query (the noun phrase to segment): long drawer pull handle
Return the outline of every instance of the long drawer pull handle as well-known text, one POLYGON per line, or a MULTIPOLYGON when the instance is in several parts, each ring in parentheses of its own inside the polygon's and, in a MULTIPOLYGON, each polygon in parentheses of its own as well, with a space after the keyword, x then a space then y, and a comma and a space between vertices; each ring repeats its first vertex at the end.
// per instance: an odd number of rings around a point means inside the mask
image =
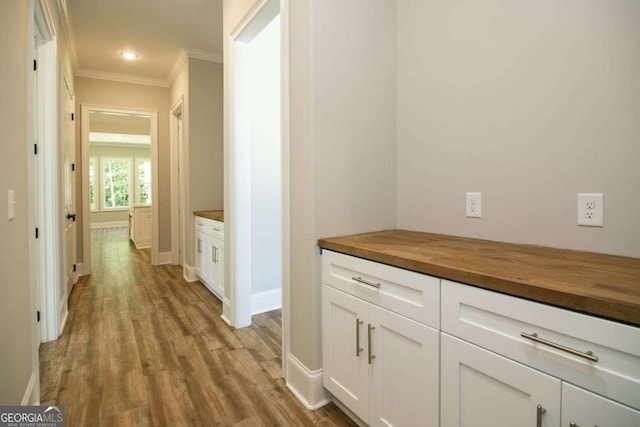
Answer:
POLYGON ((364 351, 362 350, 364 349, 360 347, 360 325, 364 323, 360 319, 356 318, 356 357, 359 357, 360 352, 364 351))
POLYGON ((358 276, 359 277, 352 277, 352 280, 375 288, 380 288, 380 283, 376 283, 365 280, 358 276))
POLYGON ((594 362, 598 362, 599 358, 594 355, 592 351, 583 352, 542 338, 538 337, 537 333, 528 334, 523 332, 521 333, 521 337, 552 347, 589 360, 594 362))
POLYGON ((368 323, 368 363, 371 364, 373 360, 376 356, 372 354, 372 331, 376 328, 368 323))
POLYGON ((545 412, 546 414, 546 409, 544 409, 541 405, 537 405, 536 412, 536 427, 542 427, 542 417, 545 412))

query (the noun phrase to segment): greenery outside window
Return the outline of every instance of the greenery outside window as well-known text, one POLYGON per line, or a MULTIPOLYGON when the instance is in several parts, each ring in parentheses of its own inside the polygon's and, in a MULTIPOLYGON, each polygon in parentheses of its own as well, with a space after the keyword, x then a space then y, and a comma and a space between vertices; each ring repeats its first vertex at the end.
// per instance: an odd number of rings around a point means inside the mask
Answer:
POLYGON ((130 206, 132 158, 100 158, 100 169, 102 177, 101 183, 102 185, 101 198, 102 210, 117 210, 126 209, 130 206))
POLYGON ((135 158, 135 167, 136 171, 135 176, 135 203, 141 205, 152 205, 151 172, 151 161, 147 158, 135 158))
POLYGON ((97 185, 98 169, 97 170, 98 161, 96 157, 90 157, 89 162, 89 196, 90 212, 96 212, 99 210, 98 205, 98 200, 99 198, 97 185))

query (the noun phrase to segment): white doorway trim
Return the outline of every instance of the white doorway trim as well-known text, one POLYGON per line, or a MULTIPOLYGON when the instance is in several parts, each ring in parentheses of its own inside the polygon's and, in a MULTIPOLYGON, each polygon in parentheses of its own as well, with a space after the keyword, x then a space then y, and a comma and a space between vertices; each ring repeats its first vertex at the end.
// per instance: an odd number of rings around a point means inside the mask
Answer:
MULTIPOLYGON (((243 95, 247 85, 239 83, 237 79, 243 79, 242 72, 248 68, 241 66, 246 57, 248 47, 244 43, 251 41, 261 30, 280 13, 280 4, 279 0, 259 0, 242 19, 230 35, 229 52, 229 109, 228 146, 229 156, 224 158, 229 162, 224 166, 228 171, 225 191, 227 195, 225 209, 225 222, 229 223, 225 228, 225 247, 230 248, 226 251, 228 262, 225 266, 225 270, 229 271, 229 302, 223 300, 223 316, 230 321, 231 325, 237 328, 245 327, 251 325, 251 269, 247 268, 251 261, 250 174, 241 166, 249 163, 248 125, 244 121, 247 115, 242 113, 247 106, 242 104, 243 95)), ((282 200, 288 199, 288 194, 281 193, 282 200)), ((281 62, 288 57, 281 53, 281 62)), ((282 229, 288 228, 288 224, 283 223, 282 229)), ((283 99, 282 105, 286 104, 287 100, 283 99)), ((284 180, 285 173, 280 173, 284 180)), ((288 276, 287 271, 282 277, 288 276)))
POLYGON ((82 219, 83 241, 82 247, 83 259, 83 275, 91 274, 90 212, 89 199, 89 112, 104 112, 124 114, 145 115, 151 118, 150 132, 151 136, 152 189, 152 240, 151 261, 152 265, 159 265, 159 232, 158 209, 159 196, 158 181, 158 115, 157 111, 86 104, 81 104, 81 111, 82 177, 82 219))
POLYGON ((184 139, 185 133, 184 129, 185 119, 184 96, 181 96, 171 110, 170 120, 171 172, 171 231, 172 239, 171 262, 175 265, 180 265, 186 268, 185 261, 185 247, 184 247, 186 227, 185 220, 185 173, 185 160, 184 139))
MULTIPOLYGON (((40 241, 39 250, 40 254, 39 283, 40 342, 55 340, 61 334, 68 311, 66 292, 59 292, 63 284, 63 263, 61 234, 62 222, 60 175, 59 136, 58 127, 60 118, 58 114, 58 67, 56 34, 50 10, 38 1, 35 5, 35 36, 43 41, 36 49, 38 67, 35 87, 36 93, 35 119, 36 133, 34 140, 39 148, 36 158, 37 181, 37 223, 40 241)), ((60 88, 61 95, 64 88, 60 88)))

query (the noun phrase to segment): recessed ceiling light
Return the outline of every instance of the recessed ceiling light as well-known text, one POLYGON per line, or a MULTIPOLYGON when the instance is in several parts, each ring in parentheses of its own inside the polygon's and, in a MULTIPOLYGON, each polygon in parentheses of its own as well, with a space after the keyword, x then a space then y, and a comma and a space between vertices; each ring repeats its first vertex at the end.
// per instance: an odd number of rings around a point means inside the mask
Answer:
POLYGON ((133 60, 137 59, 138 55, 136 53, 129 51, 124 51, 126 52, 122 52, 121 55, 124 59, 129 60, 133 60))

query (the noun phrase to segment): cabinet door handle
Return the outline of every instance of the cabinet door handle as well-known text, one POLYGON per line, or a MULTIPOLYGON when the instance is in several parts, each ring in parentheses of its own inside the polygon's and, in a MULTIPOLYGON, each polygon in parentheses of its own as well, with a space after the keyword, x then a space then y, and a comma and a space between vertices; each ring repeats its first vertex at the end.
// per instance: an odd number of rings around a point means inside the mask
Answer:
POLYGON ((372 331, 376 328, 370 324, 368 324, 368 363, 371 364, 373 360, 376 356, 372 354, 372 331))
POLYGON ((544 409, 541 405, 537 405, 536 412, 536 427, 542 427, 542 417, 545 412, 546 414, 546 409, 544 409))
POLYGON ((356 318, 356 357, 359 357, 360 352, 364 351, 362 350, 364 349, 360 347, 360 325, 364 322, 359 319, 360 318, 356 318))
POLYGON ((197 243, 197 249, 198 253, 201 253, 202 251, 202 241, 199 237, 198 239, 197 241, 198 245, 197 243))
POLYGON ((216 262, 215 257, 215 247, 212 247, 211 256, 211 262, 214 263, 216 262))
POLYGON ((599 358, 594 355, 592 351, 583 352, 542 338, 538 337, 538 334, 536 333, 529 334, 522 332, 521 337, 561 350, 576 356, 584 358, 594 362, 598 362, 599 358))
POLYGON ((217 265, 218 261, 218 248, 214 246, 213 249, 214 249, 215 257, 215 261, 214 261, 217 265))
POLYGON ((352 277, 352 280, 375 288, 380 288, 380 283, 376 283, 372 282, 362 279, 362 277, 352 277))

